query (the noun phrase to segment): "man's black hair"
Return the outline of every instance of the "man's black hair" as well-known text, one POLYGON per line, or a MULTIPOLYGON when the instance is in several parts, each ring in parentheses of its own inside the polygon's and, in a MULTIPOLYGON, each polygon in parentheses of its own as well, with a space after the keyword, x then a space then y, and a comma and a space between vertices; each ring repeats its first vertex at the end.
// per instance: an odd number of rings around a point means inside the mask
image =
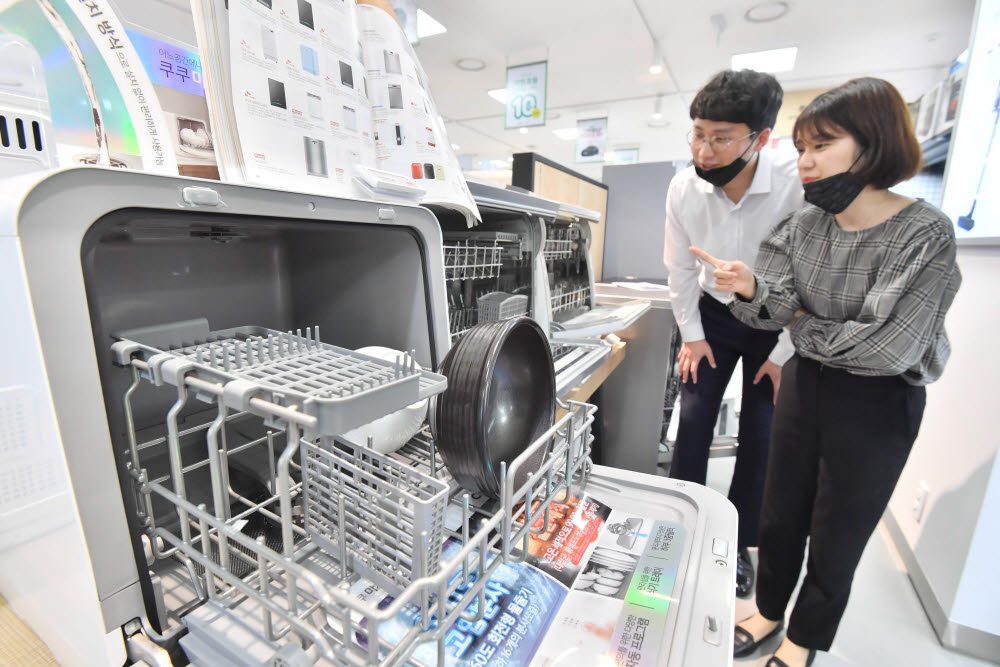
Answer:
POLYGON ((773 128, 783 99, 783 91, 779 83, 772 75, 751 70, 746 69, 739 71, 725 70, 715 75, 696 95, 690 106, 690 116, 692 120, 699 118, 713 121, 737 123, 745 123, 753 132, 759 132, 767 128, 773 128))

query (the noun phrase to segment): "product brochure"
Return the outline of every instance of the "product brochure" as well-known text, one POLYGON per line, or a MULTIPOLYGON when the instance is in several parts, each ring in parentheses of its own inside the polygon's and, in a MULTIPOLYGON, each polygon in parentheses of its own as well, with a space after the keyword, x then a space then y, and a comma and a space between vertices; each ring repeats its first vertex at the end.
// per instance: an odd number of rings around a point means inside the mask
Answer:
MULTIPOLYGON (((615 510, 597 499, 587 495, 551 505, 548 525, 543 527, 544 517, 536 521, 525 560, 517 563, 519 552, 512 553, 512 562, 499 566, 486 584, 483 619, 473 624, 460 619, 445 633, 445 665, 453 666, 573 665, 607 664, 622 667, 646 667, 665 663, 667 655, 660 655, 663 637, 672 631, 679 591, 675 589, 685 546, 685 529, 680 523, 650 519, 615 510)), ((406 612, 379 626, 380 637, 395 644, 421 621, 416 605, 406 612)), ((384 608, 394 599, 373 583, 362 579, 350 589, 356 597, 384 608)), ((429 642, 419 646, 412 657, 421 664, 437 664, 437 643, 429 642)), ((443 561, 453 557, 460 549, 460 543, 449 538, 443 548, 443 561)), ((459 586, 452 597, 457 601, 476 580, 470 578, 469 586, 459 586)), ((367 649, 367 638, 359 632, 354 641, 367 649)), ((476 600, 465 611, 477 613, 476 600)))
POLYGON ((347 197, 393 198, 450 206, 478 219, 477 210, 430 95, 427 78, 391 8, 363 0, 229 0, 195 0, 194 6, 206 52, 216 52, 229 66, 214 66, 205 73, 214 119, 240 150, 223 155, 225 178, 292 190, 347 197))

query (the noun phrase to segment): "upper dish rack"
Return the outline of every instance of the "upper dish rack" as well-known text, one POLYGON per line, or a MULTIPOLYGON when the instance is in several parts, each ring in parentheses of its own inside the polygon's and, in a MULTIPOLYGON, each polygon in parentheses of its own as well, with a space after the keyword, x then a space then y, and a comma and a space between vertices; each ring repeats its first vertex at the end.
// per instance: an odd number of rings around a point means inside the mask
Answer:
POLYGON ((195 338, 179 349, 167 350, 140 341, 144 337, 156 337, 156 328, 126 332, 112 347, 117 363, 124 366, 134 365, 155 384, 188 385, 207 403, 217 396, 231 409, 249 411, 264 417, 272 424, 290 420, 296 422, 312 435, 339 435, 376 418, 445 390, 447 380, 439 374, 418 370, 411 355, 402 353, 393 363, 320 342, 318 327, 293 332, 282 332, 254 326, 247 326, 208 333, 206 320, 195 320, 174 326, 195 338), (129 340, 131 334, 140 340, 129 340))
POLYGON ((521 245, 522 239, 518 234, 509 232, 461 232, 446 235, 443 251, 446 280, 483 279, 497 277, 503 264, 503 257, 505 250, 515 254, 519 257, 524 251, 521 245), (509 245, 517 244, 516 248, 509 245))

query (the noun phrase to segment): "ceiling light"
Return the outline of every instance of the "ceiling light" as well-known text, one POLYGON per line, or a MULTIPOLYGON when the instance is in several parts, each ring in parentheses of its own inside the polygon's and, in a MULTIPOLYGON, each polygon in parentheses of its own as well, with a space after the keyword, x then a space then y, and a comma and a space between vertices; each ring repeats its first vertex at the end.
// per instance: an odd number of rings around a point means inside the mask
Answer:
POLYGON ((527 134, 528 132, 528 128, 526 127, 520 127, 519 130, 520 134, 527 134))
POLYGON ((420 39, 444 33, 448 30, 444 26, 424 11, 418 8, 417 11, 417 34, 420 39))
POLYGON ((507 99, 507 92, 506 88, 501 88, 499 89, 489 90, 488 93, 489 96, 502 104, 506 105, 507 99))
POLYGON ((647 123, 648 127, 657 129, 666 127, 670 124, 667 120, 662 118, 658 119, 652 118, 647 123))
POLYGON ((460 69, 466 71, 482 71, 486 66, 486 62, 478 58, 467 57, 456 60, 455 65, 460 69))
POLYGON ((649 73, 653 75, 657 75, 663 72, 665 68, 664 56, 658 40, 654 40, 654 47, 653 60, 649 67, 649 73))
POLYGON ((797 47, 784 48, 733 55, 731 61, 731 70, 749 69, 757 71, 773 73, 793 70, 797 53, 797 47))
POLYGON ((746 21, 754 23, 763 23, 778 20, 787 14, 790 8, 789 3, 784 1, 778 0, 759 3, 749 8, 745 13, 744 17, 746 21))
POLYGON ((654 47, 653 60, 649 68, 649 72, 654 75, 662 73, 666 66, 665 59, 659 40, 654 40, 654 47))
POLYGON ((662 94, 656 96, 654 104, 654 109, 651 117, 655 120, 659 120, 663 118, 662 107, 662 99, 663 97, 662 94))
POLYGON ((554 129, 553 134, 562 140, 575 140, 577 136, 577 128, 572 127, 570 128, 566 128, 555 130, 554 129))
POLYGON ((451 147, 452 149, 456 151, 460 149, 460 145, 453 143, 452 142, 451 147))

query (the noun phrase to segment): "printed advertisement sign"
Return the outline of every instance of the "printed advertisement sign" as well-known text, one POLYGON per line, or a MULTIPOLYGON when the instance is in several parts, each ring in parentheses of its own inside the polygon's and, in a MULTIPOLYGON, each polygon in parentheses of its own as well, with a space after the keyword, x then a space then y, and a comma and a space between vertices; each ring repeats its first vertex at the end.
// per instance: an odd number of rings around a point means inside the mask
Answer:
POLYGON ((581 120, 577 122, 577 132, 575 161, 579 163, 596 162, 603 162, 607 140, 608 118, 581 120))
POLYGON ((506 82, 506 112, 505 127, 509 129, 514 128, 545 125, 546 119, 547 60, 508 68, 506 82))

